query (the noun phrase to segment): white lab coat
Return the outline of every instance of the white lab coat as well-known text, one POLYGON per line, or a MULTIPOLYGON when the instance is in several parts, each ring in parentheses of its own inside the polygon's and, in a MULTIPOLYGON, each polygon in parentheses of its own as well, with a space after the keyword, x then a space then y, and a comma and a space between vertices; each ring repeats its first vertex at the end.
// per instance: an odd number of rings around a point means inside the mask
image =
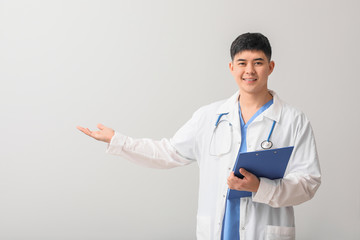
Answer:
MULTIPOLYGON (((226 195, 228 190, 227 179, 234 166, 241 142, 240 125, 237 100, 240 92, 238 92, 228 99, 202 107, 194 113, 191 119, 182 127, 176 133, 170 140, 165 138, 159 141, 148 139, 134 139, 116 132, 108 147, 107 152, 118 155, 140 164, 155 168, 169 168, 186 165, 197 160, 200 171, 199 184, 199 194, 197 220, 197 240, 217 240, 221 239, 222 222, 225 210, 226 195), (228 149, 227 145, 231 144, 231 151, 219 157, 210 155, 210 141, 218 115, 229 112, 220 119, 228 121, 233 125, 232 135, 227 128, 219 127, 214 138, 219 149, 228 149)), ((240 205, 240 226, 239 231, 241 240, 295 239, 295 227, 293 206, 305 202, 313 197, 321 182, 321 176, 316 147, 312 129, 308 120, 303 113, 297 110, 280 100, 276 93, 271 91, 274 101, 272 105, 255 119, 249 126, 247 130, 247 151, 261 150, 260 143, 267 138, 274 119, 276 123, 271 139, 275 148, 295 146, 283 179, 275 180, 261 178, 258 191, 250 197, 242 198, 240 205)))

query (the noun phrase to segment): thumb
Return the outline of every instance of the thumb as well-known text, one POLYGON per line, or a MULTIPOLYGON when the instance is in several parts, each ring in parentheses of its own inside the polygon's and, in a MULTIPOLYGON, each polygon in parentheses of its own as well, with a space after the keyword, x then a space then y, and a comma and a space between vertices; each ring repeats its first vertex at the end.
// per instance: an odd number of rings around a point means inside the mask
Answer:
POLYGON ((97 126, 100 130, 102 130, 106 127, 105 126, 99 123, 97 126))
POLYGON ((245 178, 249 177, 250 173, 243 168, 240 168, 239 172, 245 177, 247 177, 245 178))

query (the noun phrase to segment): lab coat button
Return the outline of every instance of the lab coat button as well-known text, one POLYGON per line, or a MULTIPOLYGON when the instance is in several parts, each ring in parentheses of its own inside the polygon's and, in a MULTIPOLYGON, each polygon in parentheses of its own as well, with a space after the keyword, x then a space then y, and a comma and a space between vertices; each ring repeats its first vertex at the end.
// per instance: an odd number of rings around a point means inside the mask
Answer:
POLYGON ((241 230, 245 230, 245 227, 242 227, 241 230))

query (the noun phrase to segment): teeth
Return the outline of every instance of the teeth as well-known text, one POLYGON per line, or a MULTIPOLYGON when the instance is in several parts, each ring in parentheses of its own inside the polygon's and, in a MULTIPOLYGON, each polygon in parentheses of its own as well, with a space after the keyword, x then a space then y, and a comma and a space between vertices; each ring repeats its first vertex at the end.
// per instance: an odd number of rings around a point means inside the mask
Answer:
POLYGON ((242 80, 249 81, 255 81, 257 79, 253 79, 245 78, 242 80))

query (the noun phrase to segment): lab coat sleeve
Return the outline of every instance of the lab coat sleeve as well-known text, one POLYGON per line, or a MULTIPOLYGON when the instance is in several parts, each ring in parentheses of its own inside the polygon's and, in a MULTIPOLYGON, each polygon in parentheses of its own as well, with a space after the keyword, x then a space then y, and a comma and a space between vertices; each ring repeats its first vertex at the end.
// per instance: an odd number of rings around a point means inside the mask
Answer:
POLYGON ((115 134, 108 145, 107 153, 121 156, 135 163, 153 168, 166 169, 186 165, 192 163, 195 158, 194 149, 195 151, 195 143, 198 121, 198 113, 196 112, 190 120, 182 127, 178 130, 174 137, 170 139, 164 138, 160 140, 154 140, 146 138, 135 139, 117 132, 115 134))
POLYGON ((298 205, 312 198, 319 187, 321 183, 321 175, 316 146, 312 129, 309 122, 306 120, 304 126, 299 131, 295 140, 294 148, 292 156, 289 161, 288 168, 283 179, 272 180, 265 178, 260 178, 260 183, 258 191, 253 194, 253 201, 267 204, 273 207, 281 207, 298 205))

